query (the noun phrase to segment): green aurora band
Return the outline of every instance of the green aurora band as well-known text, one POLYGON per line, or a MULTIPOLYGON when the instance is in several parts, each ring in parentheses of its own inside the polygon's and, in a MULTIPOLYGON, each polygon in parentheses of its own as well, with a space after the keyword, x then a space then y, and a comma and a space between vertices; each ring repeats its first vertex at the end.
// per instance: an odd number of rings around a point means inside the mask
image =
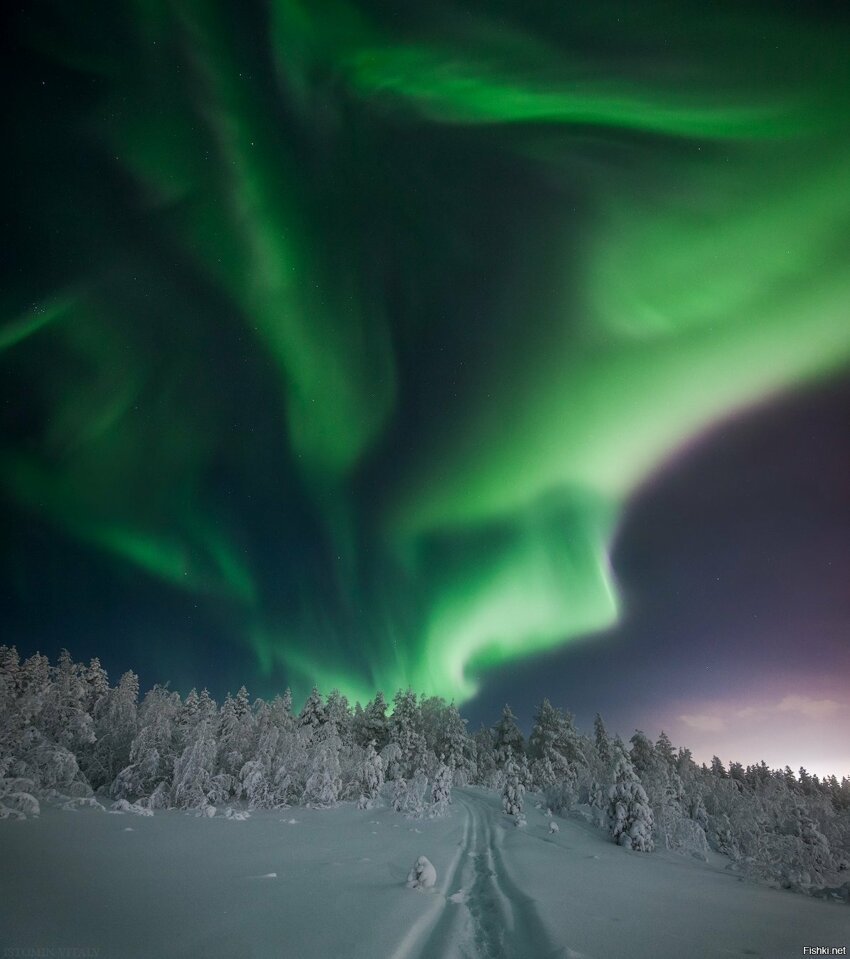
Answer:
POLYGON ((592 4, 580 14, 563 4, 362 5, 129 1, 119 5, 36 4, 24 31, 35 65, 17 111, 13 160, 22 171, 20 269, 5 283, 0 352, 3 374, 32 409, 25 429, 6 429, 0 454, 0 485, 16 504, 119 563, 222 608, 269 678, 281 674, 299 691, 314 682, 361 699, 403 686, 462 700, 474 694, 482 671, 610 627, 622 612, 607 554, 628 497, 680 447, 721 419, 783 391, 845 372, 850 355, 850 126, 850 67, 841 31, 781 4, 592 4))

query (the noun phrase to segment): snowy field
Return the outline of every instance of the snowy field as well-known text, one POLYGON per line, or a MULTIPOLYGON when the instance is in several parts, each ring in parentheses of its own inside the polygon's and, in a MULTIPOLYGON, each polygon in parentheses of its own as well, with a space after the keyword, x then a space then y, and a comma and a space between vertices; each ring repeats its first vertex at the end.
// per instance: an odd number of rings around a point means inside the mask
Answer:
POLYGON ((40 819, 0 823, 0 956, 84 956, 88 959, 184 957, 195 959, 427 959, 445 957, 528 959, 671 959, 744 956, 771 959, 803 956, 803 945, 850 946, 850 911, 847 907, 741 881, 719 856, 704 864, 667 853, 643 855, 624 850, 583 822, 559 819, 560 833, 549 834, 549 820, 529 803, 527 828, 518 829, 501 813, 500 796, 476 789, 456 789, 450 818, 412 822, 387 809, 359 810, 348 804, 327 810, 297 809, 255 813, 246 821, 200 818, 177 811, 160 812, 152 817, 44 807, 40 819), (408 873, 418 855, 426 855, 437 868, 437 888, 423 892, 405 887, 408 873))

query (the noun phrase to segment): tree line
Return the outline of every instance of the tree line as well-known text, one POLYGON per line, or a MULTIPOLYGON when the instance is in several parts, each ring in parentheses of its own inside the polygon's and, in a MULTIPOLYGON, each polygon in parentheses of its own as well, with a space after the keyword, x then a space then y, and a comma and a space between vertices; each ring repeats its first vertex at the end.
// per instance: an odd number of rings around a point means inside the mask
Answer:
POLYGON ((289 690, 271 700, 251 700, 244 686, 218 704, 205 689, 182 695, 158 684, 140 698, 138 676, 127 671, 113 687, 98 659, 78 664, 64 649, 54 664, 38 653, 21 662, 16 647, 0 646, 0 818, 38 814, 40 800, 89 805, 105 797, 143 813, 172 808, 212 812, 218 806, 272 809, 295 805, 329 806, 348 800, 366 808, 383 801, 409 816, 443 815, 450 806, 452 787, 470 785, 501 791, 505 813, 522 826, 527 794, 550 813, 579 815, 608 831, 614 841, 639 853, 664 848, 706 859, 712 850, 728 856, 734 869, 793 888, 826 890, 841 898, 850 890, 850 780, 753 765, 696 764, 688 748, 675 747, 663 731, 655 742, 638 730, 628 743, 608 733, 599 715, 589 736, 578 731, 570 714, 544 699, 537 708, 527 741, 508 705, 496 723, 471 733, 454 703, 400 689, 389 704, 380 691, 366 705, 352 704, 336 689, 324 696, 314 687, 300 711, 295 710, 289 690))

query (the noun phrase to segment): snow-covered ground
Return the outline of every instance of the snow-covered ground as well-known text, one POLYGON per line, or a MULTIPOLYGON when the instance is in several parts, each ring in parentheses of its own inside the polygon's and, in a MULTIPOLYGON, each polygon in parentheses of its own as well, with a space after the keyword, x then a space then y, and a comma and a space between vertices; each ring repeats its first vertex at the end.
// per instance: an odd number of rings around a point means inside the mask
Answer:
POLYGON ((201 818, 171 810, 148 817, 44 808, 40 819, 0 823, 0 946, 9 955, 61 954, 105 957, 203 957, 207 959, 311 959, 315 957, 410 959, 437 957, 649 959, 746 956, 773 959, 803 956, 803 945, 850 946, 849 908, 741 881, 720 857, 706 864, 666 853, 633 854, 607 841, 605 835, 575 820, 559 820, 561 833, 549 834, 549 819, 529 805, 527 827, 517 828, 502 814, 500 796, 477 789, 456 790, 450 818, 412 822, 387 809, 359 810, 348 804, 327 810, 298 809, 255 813, 247 821, 201 818), (419 855, 427 856, 438 872, 435 889, 408 889, 408 873, 419 855))

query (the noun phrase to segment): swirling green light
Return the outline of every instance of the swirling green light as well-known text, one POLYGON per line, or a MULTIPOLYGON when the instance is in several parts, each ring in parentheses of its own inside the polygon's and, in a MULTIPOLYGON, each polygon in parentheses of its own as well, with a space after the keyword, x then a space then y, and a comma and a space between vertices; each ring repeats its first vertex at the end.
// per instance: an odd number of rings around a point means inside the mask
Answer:
POLYGON ((311 6, 279 0, 266 6, 148 2, 72 17, 48 6, 26 39, 41 60, 98 90, 57 105, 47 127, 29 101, 17 112, 17 152, 32 184, 20 204, 44 247, 7 286, 8 319, 0 331, 0 363, 36 411, 27 436, 8 430, 0 460, 5 495, 86 545, 177 590, 226 603, 264 674, 362 696, 378 684, 463 698, 473 694, 481 671, 611 626, 621 607, 607 552, 629 495, 687 440, 741 408, 844 370, 850 355, 848 252, 850 137, 844 109, 850 77, 839 34, 826 23, 739 4, 720 8, 613 5, 580 13, 444 5, 388 16, 378 4, 311 6), (68 179, 58 190, 49 157, 60 156, 68 179))

